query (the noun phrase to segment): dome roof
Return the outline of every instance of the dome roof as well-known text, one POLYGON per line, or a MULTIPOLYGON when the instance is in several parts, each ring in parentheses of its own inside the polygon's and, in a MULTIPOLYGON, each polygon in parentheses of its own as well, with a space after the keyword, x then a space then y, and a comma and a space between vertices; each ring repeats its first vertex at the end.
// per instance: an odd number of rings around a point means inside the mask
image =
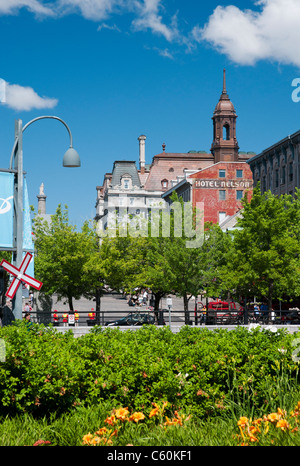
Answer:
POLYGON ((223 88, 222 93, 218 102, 215 108, 215 112, 213 113, 220 113, 220 112, 224 113, 235 114, 235 109, 233 104, 229 98, 226 88, 226 72, 224 68, 223 73, 223 88))
POLYGON ((222 94, 219 101, 216 106, 215 109, 214 113, 221 113, 219 112, 225 113, 236 114, 235 109, 233 104, 229 98, 226 92, 226 94, 222 94))

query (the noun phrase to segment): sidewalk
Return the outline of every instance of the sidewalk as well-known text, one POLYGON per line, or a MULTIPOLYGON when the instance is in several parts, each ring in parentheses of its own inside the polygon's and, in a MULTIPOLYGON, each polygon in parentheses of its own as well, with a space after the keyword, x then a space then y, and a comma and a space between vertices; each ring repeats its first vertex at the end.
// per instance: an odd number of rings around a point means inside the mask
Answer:
MULTIPOLYGON (((101 299, 101 312, 117 311, 124 312, 129 312, 137 308, 128 306, 126 298, 119 294, 106 294, 101 299)), ((83 298, 79 300, 74 300, 73 302, 74 310, 85 312, 89 312, 93 307, 95 311, 96 304, 94 300, 90 300, 83 298)), ((53 310, 55 309, 60 312, 67 311, 68 309, 68 303, 64 304, 64 301, 57 301, 55 297, 53 297, 53 310)), ((172 296, 172 309, 175 311, 183 311, 183 298, 179 298, 172 296)), ((166 298, 164 298, 160 301, 163 309, 168 309, 166 302, 166 298)), ((194 300, 191 299, 189 305, 189 310, 192 311, 194 310, 194 300)), ((143 307, 138 307, 139 310, 143 309, 146 306, 141 306, 143 307)))

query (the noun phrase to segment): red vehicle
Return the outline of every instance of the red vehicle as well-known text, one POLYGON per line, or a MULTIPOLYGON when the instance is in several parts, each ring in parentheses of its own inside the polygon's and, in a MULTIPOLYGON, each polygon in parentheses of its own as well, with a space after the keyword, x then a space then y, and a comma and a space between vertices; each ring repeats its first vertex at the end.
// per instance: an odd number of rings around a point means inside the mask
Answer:
POLYGON ((206 320, 206 324, 210 325, 211 324, 232 324, 237 323, 241 314, 242 309, 237 309, 236 302, 228 302, 219 300, 217 301, 213 301, 208 303, 207 315, 206 320))

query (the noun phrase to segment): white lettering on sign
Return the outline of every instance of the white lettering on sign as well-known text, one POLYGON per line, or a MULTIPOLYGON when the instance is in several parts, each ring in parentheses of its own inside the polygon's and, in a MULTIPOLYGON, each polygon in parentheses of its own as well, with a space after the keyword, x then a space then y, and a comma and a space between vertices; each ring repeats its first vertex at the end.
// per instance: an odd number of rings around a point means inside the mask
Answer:
POLYGON ((248 180, 226 180, 228 181, 220 180, 199 180, 199 179, 195 181, 195 187, 198 188, 213 188, 217 189, 222 188, 240 188, 244 189, 251 188, 252 186, 252 182, 248 180))

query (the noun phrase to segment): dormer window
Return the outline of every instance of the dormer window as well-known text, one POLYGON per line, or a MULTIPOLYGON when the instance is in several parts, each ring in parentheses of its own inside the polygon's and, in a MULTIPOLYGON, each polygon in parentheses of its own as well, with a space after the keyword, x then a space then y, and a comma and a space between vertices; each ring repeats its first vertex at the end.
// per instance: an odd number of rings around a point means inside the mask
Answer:
POLYGON ((126 174, 124 174, 121 178, 121 188, 125 189, 127 190, 132 188, 132 179, 130 175, 126 174))
POLYGON ((164 190, 166 190, 168 187, 168 181, 167 179, 163 179, 161 182, 162 188, 164 190))

